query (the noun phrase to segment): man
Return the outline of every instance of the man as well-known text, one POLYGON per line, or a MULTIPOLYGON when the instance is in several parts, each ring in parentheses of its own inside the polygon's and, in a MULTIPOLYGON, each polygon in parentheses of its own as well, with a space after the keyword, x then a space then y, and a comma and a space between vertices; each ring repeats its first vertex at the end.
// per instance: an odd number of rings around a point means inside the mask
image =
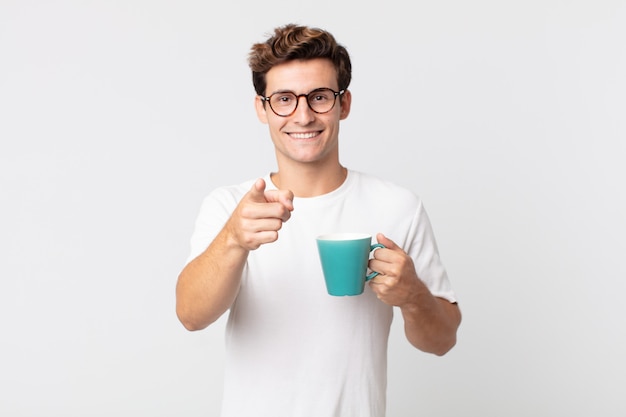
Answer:
POLYGON ((254 45, 248 58, 257 95, 255 103, 258 120, 268 125, 276 156, 278 171, 242 185, 218 188, 204 200, 192 239, 192 253, 177 282, 177 315, 187 330, 202 330, 228 311, 223 417, 263 416, 274 417, 381 417, 385 414, 387 345, 394 305, 401 311, 407 340, 419 350, 442 355, 454 346, 461 315, 441 261, 429 221, 420 199, 411 192, 390 183, 343 167, 339 161, 338 142, 340 121, 349 116, 352 98, 349 89, 351 65, 347 51, 328 32, 314 28, 291 25, 277 28, 268 41, 254 45), (363 232, 372 234, 385 248, 376 250, 368 266, 381 274, 372 279, 362 295, 336 298, 326 293, 314 237, 327 232, 363 232))

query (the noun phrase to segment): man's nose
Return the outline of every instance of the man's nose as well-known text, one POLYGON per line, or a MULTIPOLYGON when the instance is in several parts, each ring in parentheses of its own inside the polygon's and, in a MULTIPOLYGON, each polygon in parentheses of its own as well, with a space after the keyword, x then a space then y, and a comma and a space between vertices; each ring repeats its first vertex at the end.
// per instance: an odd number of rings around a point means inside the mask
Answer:
POLYGON ((308 101, 308 96, 304 95, 297 96, 298 104, 295 111, 293 116, 301 123, 309 123, 314 119, 315 115, 313 111, 310 107, 308 101), (301 103, 300 99, 304 99, 304 103, 301 103))

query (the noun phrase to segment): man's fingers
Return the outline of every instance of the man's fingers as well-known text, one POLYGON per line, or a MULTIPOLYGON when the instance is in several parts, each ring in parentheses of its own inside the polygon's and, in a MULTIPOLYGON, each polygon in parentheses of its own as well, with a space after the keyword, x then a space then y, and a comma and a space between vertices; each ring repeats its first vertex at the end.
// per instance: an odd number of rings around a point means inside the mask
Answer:
POLYGON ((247 231, 251 233, 257 233, 267 231, 277 231, 281 229, 284 222, 282 219, 273 217, 263 217, 265 218, 251 219, 246 219, 242 222, 243 228, 247 231))
POLYGON ((293 200, 294 196, 292 192, 288 190, 269 190, 264 193, 267 202, 280 202, 288 211, 293 211, 293 200))
POLYGON ((249 192, 249 196, 251 201, 259 203, 272 203, 277 202, 284 206, 287 210, 292 211, 293 209, 293 200, 294 196, 292 192, 288 190, 265 190, 266 184, 262 178, 258 178, 255 182, 249 192))
POLYGON ((376 237, 377 237, 377 239, 378 243, 382 244, 387 248, 393 250, 394 250, 399 247, 390 239, 388 238, 383 234, 379 232, 376 237))
POLYGON ((248 194, 253 202, 266 202, 264 192, 266 185, 265 181, 261 178, 256 180, 248 194))

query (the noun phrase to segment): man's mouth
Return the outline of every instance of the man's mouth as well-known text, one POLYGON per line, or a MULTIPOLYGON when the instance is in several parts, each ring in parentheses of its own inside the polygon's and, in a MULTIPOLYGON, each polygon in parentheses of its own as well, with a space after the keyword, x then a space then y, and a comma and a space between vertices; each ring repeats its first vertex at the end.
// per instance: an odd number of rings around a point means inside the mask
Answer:
POLYGON ((314 132, 304 132, 298 133, 300 132, 295 132, 289 133, 289 136, 295 139, 308 139, 313 138, 319 135, 320 134, 319 130, 314 132))

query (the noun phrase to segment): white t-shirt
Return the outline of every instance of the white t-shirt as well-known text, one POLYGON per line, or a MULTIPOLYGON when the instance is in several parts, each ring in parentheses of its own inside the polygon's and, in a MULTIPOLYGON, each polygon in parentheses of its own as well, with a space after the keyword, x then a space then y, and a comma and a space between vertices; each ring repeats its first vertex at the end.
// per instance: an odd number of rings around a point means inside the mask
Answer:
MULTIPOLYGON (((374 243, 376 233, 381 232, 400 246, 413 258, 418 275, 434 295, 455 302, 455 296, 440 258, 429 220, 419 197, 405 189, 363 173, 349 171, 346 181, 332 193, 310 198, 295 198, 292 215, 279 232, 278 240, 250 252, 243 274, 240 292, 230 311, 226 331, 226 360, 222 417, 381 417, 386 414, 387 344, 394 309, 379 301, 367 285, 363 294, 358 296, 338 297, 327 295, 315 240, 318 235, 337 232, 371 233, 374 243)), ((192 239, 190 260, 201 253, 218 233, 244 194, 250 190, 254 180, 237 186, 223 187, 212 192, 203 202, 192 239)), ((275 189, 268 175, 265 179, 268 189, 275 189)))

